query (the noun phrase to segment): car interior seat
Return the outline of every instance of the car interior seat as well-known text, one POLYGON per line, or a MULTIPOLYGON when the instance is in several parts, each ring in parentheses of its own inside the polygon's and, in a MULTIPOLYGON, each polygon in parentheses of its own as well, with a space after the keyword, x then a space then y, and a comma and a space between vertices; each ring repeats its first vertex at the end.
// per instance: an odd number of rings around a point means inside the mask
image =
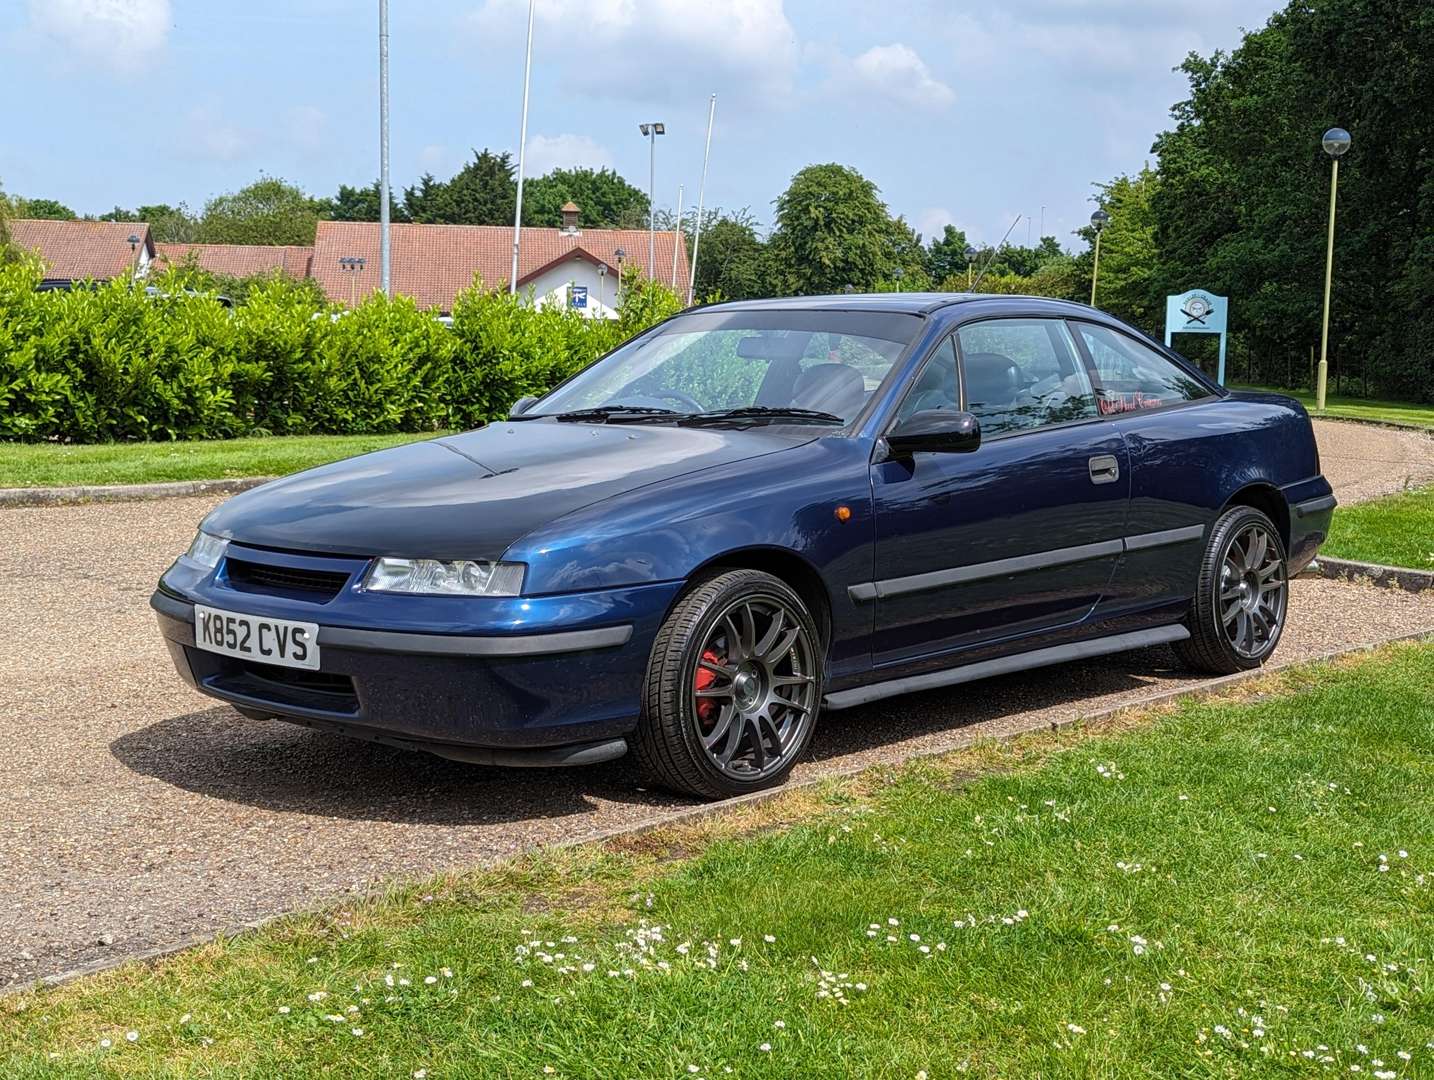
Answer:
POLYGON ((850 419, 861 409, 866 399, 865 380, 856 369, 842 363, 820 363, 805 369, 797 379, 793 389, 791 403, 793 407, 827 412, 850 419))

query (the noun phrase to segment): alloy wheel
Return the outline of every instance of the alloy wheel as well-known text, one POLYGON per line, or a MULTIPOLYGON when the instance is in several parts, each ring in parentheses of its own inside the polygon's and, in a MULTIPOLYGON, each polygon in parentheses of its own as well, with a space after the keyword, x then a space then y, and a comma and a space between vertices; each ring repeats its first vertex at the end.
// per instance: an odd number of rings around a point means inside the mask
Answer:
POLYGON ((1287 600, 1287 583, 1280 545, 1263 525, 1252 523, 1239 530, 1226 549, 1219 580, 1218 606, 1221 625, 1227 640, 1236 653, 1248 659, 1261 657, 1272 649, 1281 631, 1287 600))
POLYGON ((691 711, 699 742, 713 765, 728 777, 745 781, 757 780, 783 769, 803 745, 817 708, 814 646, 799 617, 782 599, 770 596, 747 596, 732 603, 712 623, 691 675, 691 711))

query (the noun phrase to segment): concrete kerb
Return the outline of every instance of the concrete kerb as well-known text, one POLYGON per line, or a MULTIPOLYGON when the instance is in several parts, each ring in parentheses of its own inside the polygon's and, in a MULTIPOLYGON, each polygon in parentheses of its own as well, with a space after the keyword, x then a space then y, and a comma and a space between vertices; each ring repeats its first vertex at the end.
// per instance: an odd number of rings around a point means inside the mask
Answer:
POLYGON ((234 494, 254 488, 275 478, 267 476, 238 478, 121 485, 93 485, 64 487, 0 488, 0 508, 57 506, 105 502, 136 501, 197 496, 234 494))
MULTIPOLYGON (((1434 628, 1333 650, 1312 657, 1215 678, 1193 686, 1160 691, 1118 706, 1087 713, 1077 713, 1061 720, 1030 723, 996 736, 977 736, 958 732, 940 744, 908 752, 878 766, 866 764, 842 768, 767 791, 664 813, 637 824, 590 832, 556 844, 536 845, 489 866, 495 866, 543 847, 557 850, 606 842, 620 837, 646 834, 715 817, 746 806, 770 802, 792 793, 858 775, 877 767, 898 765, 952 753, 985 742, 1008 742, 1039 731, 1057 731, 1074 725, 1094 723, 1114 716, 1147 710, 1176 700, 1198 700, 1215 696, 1234 686, 1298 666, 1329 662, 1341 657, 1370 652, 1386 645, 1411 641, 1434 640, 1434 628)), ((42 988, 55 987, 132 963, 150 963, 215 941, 254 932, 278 920, 297 913, 299 909, 269 915, 208 934, 190 936, 170 944, 68 970, 0 990, 0 997, 42 988)), ((316 910, 383 895, 389 886, 368 889, 312 910, 316 910)))

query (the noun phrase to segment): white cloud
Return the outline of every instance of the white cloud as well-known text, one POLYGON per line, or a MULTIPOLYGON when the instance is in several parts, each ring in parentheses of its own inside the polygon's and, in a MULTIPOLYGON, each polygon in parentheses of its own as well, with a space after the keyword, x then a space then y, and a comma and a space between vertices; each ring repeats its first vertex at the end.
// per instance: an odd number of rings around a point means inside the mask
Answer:
POLYGON ((913 228, 928 242, 933 239, 942 236, 945 226, 957 224, 953 212, 945 207, 929 207, 921 210, 914 217, 913 228))
POLYGON ((245 155, 256 143, 255 133, 240 128, 224 120, 217 110, 208 106, 194 106, 185 116, 182 127, 183 135, 181 142, 193 155, 201 158, 226 162, 235 160, 245 155))
POLYGON ((535 135, 528 140, 525 164, 526 175, 535 177, 543 175, 555 168, 584 167, 594 169, 609 168, 613 166, 613 158, 608 150, 589 136, 566 133, 554 136, 535 135))
POLYGON ((311 154, 321 152, 327 145, 327 128, 328 118, 324 111, 313 105, 303 105, 290 108, 285 116, 288 138, 299 149, 311 154))
POLYGON ((171 24, 171 0, 29 0, 31 26, 69 46, 76 54, 117 71, 138 72, 165 44, 171 24))
MULTIPOLYGON (((652 102, 700 97, 710 88, 731 96, 757 98, 789 92, 797 63, 796 34, 785 13, 782 0, 722 0, 714 3, 691 0, 537 0, 534 57, 535 72, 559 72, 565 88, 592 96, 652 102)), ((474 16, 474 25, 486 39, 502 38, 505 46, 521 48, 528 6, 523 0, 485 0, 474 16)))
POLYGON ((914 50, 900 42, 888 45, 872 47, 852 60, 837 73, 837 79, 860 92, 870 93, 899 104, 915 108, 938 110, 949 106, 955 101, 955 94, 949 86, 934 77, 928 66, 914 50))

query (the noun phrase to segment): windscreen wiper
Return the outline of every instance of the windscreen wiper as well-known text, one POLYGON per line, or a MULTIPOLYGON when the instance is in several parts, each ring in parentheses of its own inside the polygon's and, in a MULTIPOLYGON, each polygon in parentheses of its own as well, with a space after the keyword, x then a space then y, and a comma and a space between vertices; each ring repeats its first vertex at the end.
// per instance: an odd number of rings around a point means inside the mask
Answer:
POLYGON ((555 414, 533 414, 535 418, 540 415, 549 415, 561 422, 575 422, 588 421, 605 422, 611 419, 620 418, 626 420, 639 418, 668 419, 685 415, 666 408, 619 404, 567 411, 555 414))
POLYGON ((681 422, 685 424, 702 423, 713 423, 767 420, 803 423, 842 424, 846 422, 843 417, 828 412, 799 408, 754 405, 750 406, 692 414, 683 417, 681 422))

